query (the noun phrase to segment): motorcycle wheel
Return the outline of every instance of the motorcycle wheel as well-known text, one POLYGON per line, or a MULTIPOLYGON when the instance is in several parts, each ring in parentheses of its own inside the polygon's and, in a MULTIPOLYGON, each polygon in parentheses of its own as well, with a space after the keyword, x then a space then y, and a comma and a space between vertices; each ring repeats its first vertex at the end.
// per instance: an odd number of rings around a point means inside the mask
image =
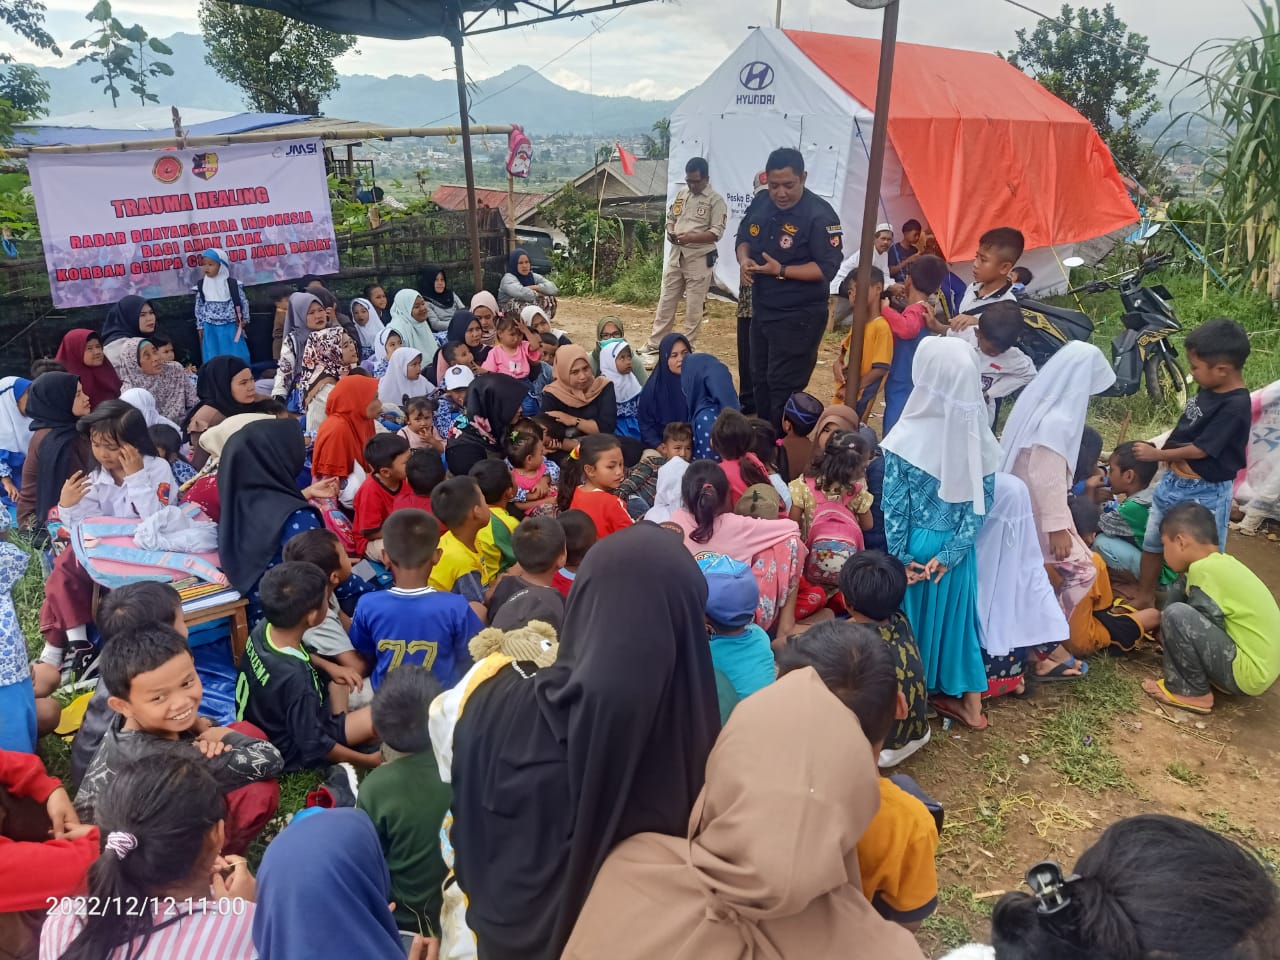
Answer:
POLYGON ((1177 360, 1169 354, 1161 352, 1147 358, 1144 372, 1148 393, 1153 403, 1181 411, 1186 405, 1188 393, 1186 376, 1177 360))

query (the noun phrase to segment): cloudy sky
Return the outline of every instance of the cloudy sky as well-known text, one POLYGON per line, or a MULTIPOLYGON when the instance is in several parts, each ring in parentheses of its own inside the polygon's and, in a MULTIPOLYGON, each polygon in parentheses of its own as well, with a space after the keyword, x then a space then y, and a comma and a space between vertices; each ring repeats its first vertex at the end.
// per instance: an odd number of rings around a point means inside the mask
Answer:
MULTIPOLYGON (((661 0, 614 12, 475 38, 467 50, 467 70, 472 79, 482 79, 521 63, 539 68, 557 84, 600 94, 658 98, 673 97, 698 84, 742 39, 750 26, 773 24, 775 0, 661 0)), ((900 40, 987 51, 1010 49, 1016 28, 1033 26, 1037 18, 1000 0, 902 0, 900 40)), ((1243 37, 1256 32, 1244 0, 1225 0, 1208 12, 1203 0, 1113 0, 1118 16, 1134 30, 1148 34, 1152 54, 1177 64, 1209 37, 1243 37)), ((342 73, 452 75, 452 55, 443 39, 398 42, 364 38, 359 45, 360 55, 344 57, 338 64, 342 73)), ((783 27, 856 35, 879 35, 880 13, 860 10, 838 0, 783 0, 783 27)), ((177 31, 198 32, 194 0, 114 0, 115 13, 124 23, 140 22, 154 35, 165 36, 177 31)), ((49 29, 65 49, 89 30, 83 17, 93 0, 47 0, 49 29)), ((58 59, 18 44, 12 34, 0 34, 0 47, 29 62, 58 64, 58 59)), ((1049 14, 1061 5, 1053 0, 1028 0, 1027 5, 1049 14)))

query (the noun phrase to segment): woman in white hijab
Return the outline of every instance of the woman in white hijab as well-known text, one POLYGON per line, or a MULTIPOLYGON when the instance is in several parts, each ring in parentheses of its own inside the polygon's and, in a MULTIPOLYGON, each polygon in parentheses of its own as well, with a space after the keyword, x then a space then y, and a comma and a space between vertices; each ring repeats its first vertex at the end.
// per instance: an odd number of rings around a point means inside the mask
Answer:
POLYGON ((403 408, 408 399, 427 396, 435 390, 422 373, 422 352, 410 347, 401 347, 393 353, 385 373, 379 382, 378 397, 384 403, 403 408))
POLYGON ((978 607, 975 539, 992 500, 1001 451, 988 425, 974 350, 962 341, 927 337, 918 347, 912 367, 914 387, 898 423, 880 444, 886 459, 882 501, 888 549, 907 565, 910 582, 902 605, 919 645, 928 689, 939 712, 977 730, 985 728, 987 722, 981 711, 981 695, 989 687, 982 652, 978 607))
POLYGON ((182 431, 174 421, 160 414, 154 397, 148 390, 138 387, 123 391, 119 398, 128 403, 143 414, 146 423, 148 427, 160 424, 171 427, 181 435, 182 431))
MULTIPOLYGON (((1050 569, 1062 613, 1072 622, 1081 605, 1089 603, 1089 596, 1099 575, 1092 552, 1075 530, 1068 500, 1083 435, 1090 398, 1115 383, 1115 374, 1098 347, 1076 340, 1060 348, 1018 398, 1002 435, 1003 461, 1001 469, 1021 479, 1029 491, 1043 559, 1050 569)), ((1077 677, 1081 671, 1069 664, 1063 674, 1077 677)))
POLYGON ((438 344, 429 322, 429 314, 426 301, 417 290, 403 289, 396 294, 390 309, 390 322, 386 325, 399 334, 405 347, 415 348, 423 355, 424 364, 429 365, 435 361, 438 344))

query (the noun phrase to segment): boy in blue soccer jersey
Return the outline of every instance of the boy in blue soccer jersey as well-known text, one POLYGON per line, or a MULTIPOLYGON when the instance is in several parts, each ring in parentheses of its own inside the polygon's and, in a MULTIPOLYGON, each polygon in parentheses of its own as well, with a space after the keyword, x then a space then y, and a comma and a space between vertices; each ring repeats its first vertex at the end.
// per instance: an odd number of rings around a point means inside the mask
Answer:
POLYGON ((382 559, 393 575, 395 586, 390 590, 366 594, 358 602, 349 633, 352 646, 372 664, 371 685, 376 692, 388 672, 406 663, 428 668, 446 689, 452 687, 472 666, 467 642, 484 627, 463 596, 439 591, 428 586, 432 570, 439 559, 439 527, 435 518, 420 509, 403 509, 390 514, 382 528, 382 559))

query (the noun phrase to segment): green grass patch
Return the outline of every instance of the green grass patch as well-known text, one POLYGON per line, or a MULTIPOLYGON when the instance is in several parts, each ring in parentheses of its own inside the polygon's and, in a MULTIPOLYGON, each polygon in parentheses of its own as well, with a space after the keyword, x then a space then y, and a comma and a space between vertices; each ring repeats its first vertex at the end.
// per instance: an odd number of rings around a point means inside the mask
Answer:
POLYGON ((1109 789, 1133 791, 1134 786, 1121 761, 1107 746, 1111 723, 1117 716, 1134 711, 1137 705, 1136 686, 1110 657, 1093 658, 1088 676, 1070 684, 1071 697, 1053 718, 1040 725, 1033 748, 1039 757, 1062 776, 1067 783, 1078 786, 1095 795, 1109 789))
POLYGON ((968 925, 964 920, 956 916, 939 912, 932 915, 924 920, 921 925, 921 929, 936 936, 943 947, 949 950, 963 946, 971 942, 968 925))
POLYGON ((601 291, 601 295, 617 303, 644 306, 655 306, 660 296, 663 272, 663 258, 660 251, 644 256, 634 257, 618 275, 612 284, 601 291))
POLYGON ((1167 774, 1173 779, 1192 787, 1202 786, 1207 780, 1204 776, 1194 771, 1183 761, 1176 760, 1169 763, 1166 768, 1167 774))

